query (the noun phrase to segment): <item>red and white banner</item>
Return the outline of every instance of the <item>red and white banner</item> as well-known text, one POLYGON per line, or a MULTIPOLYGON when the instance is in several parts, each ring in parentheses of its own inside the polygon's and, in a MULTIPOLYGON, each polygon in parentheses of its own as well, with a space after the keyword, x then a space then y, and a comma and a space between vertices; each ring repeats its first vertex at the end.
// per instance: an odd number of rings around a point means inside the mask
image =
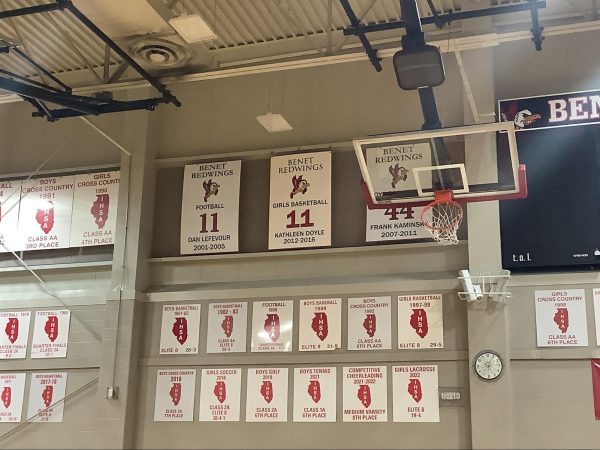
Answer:
POLYGON ((387 422, 388 418, 387 393, 387 366, 359 366, 355 367, 343 367, 343 422, 387 422))
POLYGON ((418 239, 430 239, 431 235, 420 219, 421 213, 424 207, 407 207, 394 207, 387 209, 367 209, 366 234, 366 242, 391 241, 404 241, 418 239))
POLYGON ((394 422, 439 422, 438 366, 434 365, 417 365, 415 366, 393 366, 393 418, 394 422))
POLYGON ((332 298, 328 299, 309 299, 300 301, 299 326, 299 351, 320 351, 335 350, 341 347, 341 298, 332 298))
POLYGON ((19 179, 14 181, 0 181, 0 253, 3 253, 17 250, 20 246, 18 231, 18 223, 20 200, 22 183, 19 179))
POLYGON ((268 249, 288 249, 310 247, 331 246, 331 151, 307 153, 271 157, 270 186, 269 241, 268 249))
POLYGON ((246 407, 246 422, 287 422, 288 377, 288 368, 258 368, 256 369, 248 369, 246 407))
POLYGON ((336 367, 314 367, 312 368, 298 368, 294 369, 294 395, 293 418, 294 422, 336 422, 336 367))
POLYGON ((4 422, 15 423, 21 421, 26 374, 24 373, 0 373, 0 423, 4 422))
POLYGON ((391 349, 392 344, 391 339, 391 297, 386 296, 382 297, 370 297, 348 298, 348 350, 370 350, 391 349))
POLYGON ((421 294, 417 295, 398 296, 398 349, 422 349, 443 348, 444 344, 442 294, 421 294))
POLYGON ((600 347, 600 289, 596 287, 593 291, 594 309, 595 320, 596 334, 596 345, 600 347))
POLYGON ((15 311, 13 312, 0 312, 0 359, 21 359, 26 358, 31 311, 15 311))
POLYGON ((230 302, 226 303, 209 303, 207 343, 207 353, 223 353, 246 352, 247 318, 247 302, 230 302))
POLYGON ((64 401, 61 401, 65 396, 68 372, 57 372, 55 373, 32 373, 30 386, 27 419, 37 416, 30 421, 35 422, 63 422, 64 401))
POLYGON ((179 370, 171 369, 165 370, 158 370, 156 386, 154 420, 155 422, 166 421, 193 421, 193 417, 195 393, 196 369, 183 369, 179 370))
POLYGON ((253 303, 252 339, 251 346, 251 352, 292 352, 293 318, 293 301, 269 300, 271 301, 261 301, 253 303))
POLYGON ((25 180, 22 184, 19 214, 18 233, 20 237, 19 250, 34 250, 68 248, 70 244, 70 235, 75 176, 63 176, 25 180))
POLYGON ((600 420, 600 359, 592 359, 591 362, 592 374, 593 394, 595 417, 596 420, 600 420))
POLYGON ((201 304, 193 304, 177 305, 167 304, 163 306, 160 345, 160 354, 198 354, 198 347, 201 304))
POLYGON ((75 182, 71 228, 70 247, 78 247, 102 245, 113 245, 115 236, 120 174, 118 171, 81 174, 75 175, 75 182))
POLYGON ((70 310, 45 310, 36 312, 31 353, 31 358, 62 358, 67 356, 70 321, 70 310))
POLYGON ((233 252, 238 252, 238 234, 241 160, 214 162, 185 165, 183 188, 181 222, 180 250, 182 254, 203 254, 233 252))
POLYGON ((200 401, 199 421, 219 422, 240 420, 241 380, 242 368, 229 368, 225 369, 202 369, 200 401))
POLYGON ((584 289, 566 289, 564 290, 545 290, 535 291, 536 324, 538 347, 588 346, 588 340, 585 295, 584 289))

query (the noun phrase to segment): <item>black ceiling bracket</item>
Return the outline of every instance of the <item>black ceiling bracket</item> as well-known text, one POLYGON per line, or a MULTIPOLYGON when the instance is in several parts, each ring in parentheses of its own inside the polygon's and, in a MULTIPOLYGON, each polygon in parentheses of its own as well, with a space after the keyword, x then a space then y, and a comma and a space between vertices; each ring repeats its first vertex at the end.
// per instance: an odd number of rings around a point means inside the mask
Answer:
POLYGON ((539 21, 538 6, 538 2, 535 0, 529 0, 531 11, 532 27, 531 31, 533 36, 532 40, 537 51, 542 51, 542 43, 545 39, 542 34, 543 32, 543 27, 541 27, 539 21))
MULTIPOLYGON (((365 33, 357 32, 356 35, 360 40, 371 63, 374 67, 377 72, 380 72, 382 69, 381 62, 381 58, 378 57, 378 53, 376 49, 374 49, 365 35, 365 33)), ((353 27, 356 28, 362 27, 360 21, 354 12, 348 0, 340 0, 340 2, 353 27)))

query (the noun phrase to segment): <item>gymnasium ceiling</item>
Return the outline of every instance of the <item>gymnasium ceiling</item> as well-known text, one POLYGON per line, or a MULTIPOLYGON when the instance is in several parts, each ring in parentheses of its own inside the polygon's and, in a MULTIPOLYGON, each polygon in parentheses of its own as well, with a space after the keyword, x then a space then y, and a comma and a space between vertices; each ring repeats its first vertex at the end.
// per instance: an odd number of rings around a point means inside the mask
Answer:
MULTIPOLYGON (((75 5, 126 51, 137 58, 148 71, 162 78, 181 79, 216 77, 238 70, 250 70, 276 64, 314 65, 365 57, 357 37, 344 37, 342 30, 351 25, 338 0, 74 0, 75 5), (185 43, 169 25, 168 19, 183 14, 200 14, 219 37, 215 40, 193 45, 185 43), (157 46, 172 54, 168 64, 152 64, 147 61, 148 50, 157 46)), ((92 33, 68 12, 56 11, 0 20, 0 37, 20 45, 22 50, 66 82, 87 90, 122 86, 140 76, 131 70, 92 33)), ((531 17, 527 11, 490 18, 455 22, 441 30, 432 25, 426 27, 427 39, 439 43, 459 41, 482 35, 494 35, 529 40, 531 17)), ((548 33, 598 28, 598 0, 547 0, 547 8, 540 10, 542 24, 548 33)), ((385 23, 401 19, 398 0, 350 0, 350 4, 364 24, 385 23)), ((438 13, 528 2, 524 0, 431 0, 438 13)), ((383 57, 398 49, 402 29, 369 33, 368 37, 383 57)), ((38 73, 11 55, 0 54, 0 68, 37 78, 38 73)), ((48 3, 53 0, 0 0, 0 10, 7 10, 48 3)), ((427 0, 418 0, 422 17, 432 14, 427 0)))

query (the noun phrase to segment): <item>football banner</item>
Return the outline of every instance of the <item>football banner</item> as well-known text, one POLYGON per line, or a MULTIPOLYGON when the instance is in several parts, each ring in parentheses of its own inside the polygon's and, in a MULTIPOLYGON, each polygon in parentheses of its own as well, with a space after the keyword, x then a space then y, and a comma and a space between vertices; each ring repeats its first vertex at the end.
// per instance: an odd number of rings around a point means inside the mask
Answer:
POLYGON ((287 301, 271 300, 269 301, 261 301, 253 303, 252 335, 251 348, 251 352, 292 352, 293 320, 293 301, 289 300, 287 301))
POLYGON ((68 372, 57 372, 55 373, 32 373, 30 382, 29 400, 27 418, 34 422, 63 422, 64 401, 61 401, 65 396, 68 372))
POLYGON ((199 337, 201 304, 193 304, 177 305, 167 304, 163 305, 161 331, 160 344, 160 354, 197 354, 199 337))
POLYGON ((596 340, 596 345, 600 347, 600 289, 596 288, 593 290, 594 310, 595 318, 596 340))
POLYGON ((256 369, 248 369, 246 407, 246 422, 287 422, 288 375, 288 368, 258 368, 256 369))
POLYGON ((240 421, 240 415, 241 377, 242 368, 229 368, 225 369, 202 369, 200 401, 199 421, 219 422, 230 421, 240 421))
POLYGON ((299 351, 321 351, 334 350, 341 347, 341 298, 333 298, 329 299, 309 299, 300 301, 299 326, 299 351))
POLYGON ((207 343, 207 353, 223 353, 246 352, 247 314, 247 302, 231 302, 227 303, 209 303, 207 343))
POLYGON ((600 359, 592 359, 591 363, 592 373, 593 394, 595 417, 596 420, 600 420, 600 359))
POLYGON ((157 370, 157 377, 155 398, 154 422, 166 421, 193 421, 195 391, 196 369, 167 369, 167 370, 157 370))
POLYGON ((97 173, 79 174, 75 175, 75 183, 73 199, 73 210, 71 226, 70 247, 79 247, 114 244, 114 240, 116 229, 116 221, 119 191, 120 171, 110 171, 97 173))
POLYGON ((31 352, 31 358, 62 358, 67 356, 68 342, 70 322, 70 310, 45 310, 36 312, 32 345, 31 352))
POLYGON ((0 359, 21 359, 26 358, 31 311, 17 311, 15 312, 0 312, 0 359))
POLYGON ((20 200, 22 183, 19 179, 14 181, 0 181, 0 253, 19 250, 20 244, 17 230, 18 224, 20 200))
POLYGON ((567 289, 565 290, 535 290, 535 297, 537 343, 538 347, 588 346, 588 340, 585 295, 584 289, 567 289))
POLYGON ((361 366, 357 367, 343 367, 343 422, 387 422, 388 418, 387 395, 387 366, 361 366))
POLYGON ((499 116, 501 121, 513 121, 516 131, 522 131, 580 125, 587 125, 600 123, 600 91, 585 91, 581 92, 502 100, 499 101, 499 116))
POLYGON ((308 247, 322 247, 331 245, 331 152, 317 152, 271 157, 270 184, 269 241, 268 249, 288 249, 308 247))
POLYGON ((0 373, 0 398, 2 406, 0 406, 0 423, 4 422, 15 423, 21 421, 26 374, 24 373, 0 373))
POLYGON ((443 319, 442 294, 421 294, 417 295, 407 295, 398 297, 398 349, 420 349, 443 348, 444 344, 443 327, 443 319))
POLYGON ((238 252, 238 234, 241 160, 186 165, 184 175, 181 218, 180 250, 182 254, 204 254, 234 252, 238 252))
POLYGON ((414 366, 392 366, 393 378, 393 418, 394 422, 439 422, 438 366, 434 365, 418 365, 414 366))
POLYGON ((20 239, 19 250, 32 250, 68 248, 70 244, 70 238, 73 196, 75 176, 63 176, 25 180, 22 184, 18 229, 20 239))
POLYGON ((293 417, 294 422, 336 422, 336 367, 314 367, 312 368, 298 368, 294 369, 294 394, 293 417))
POLYGON ((348 298, 348 350, 370 350, 391 349, 392 344, 391 339, 391 297, 387 296, 381 297, 370 297, 348 298))

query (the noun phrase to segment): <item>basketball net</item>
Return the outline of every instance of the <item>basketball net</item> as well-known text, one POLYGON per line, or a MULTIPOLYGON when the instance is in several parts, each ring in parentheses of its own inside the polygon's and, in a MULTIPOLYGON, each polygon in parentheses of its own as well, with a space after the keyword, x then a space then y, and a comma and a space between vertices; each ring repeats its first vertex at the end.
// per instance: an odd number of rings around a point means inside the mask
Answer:
POLYGON ((453 195, 451 190, 441 190, 435 192, 435 200, 424 208, 421 214, 421 220, 423 224, 429 231, 435 241, 442 245, 454 245, 458 243, 457 231, 463 219, 463 209, 457 202, 453 200, 453 195))

